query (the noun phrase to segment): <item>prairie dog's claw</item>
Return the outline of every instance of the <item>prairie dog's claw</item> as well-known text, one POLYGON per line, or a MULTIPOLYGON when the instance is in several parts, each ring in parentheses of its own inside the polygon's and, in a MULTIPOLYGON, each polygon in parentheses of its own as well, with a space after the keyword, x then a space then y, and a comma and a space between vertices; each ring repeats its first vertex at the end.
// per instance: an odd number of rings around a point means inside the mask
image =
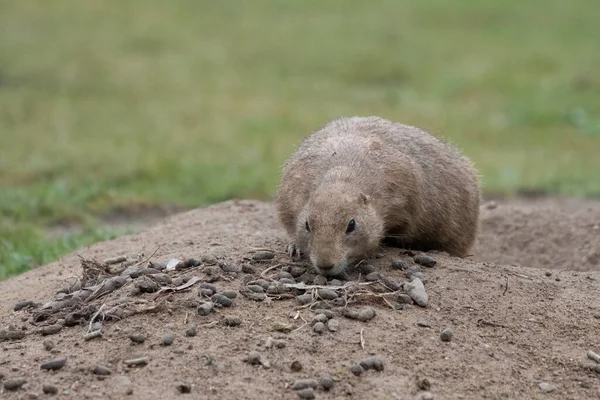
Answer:
POLYGON ((294 260, 300 259, 301 255, 299 250, 295 243, 290 243, 286 246, 286 250, 285 250, 288 255, 288 256, 294 260))

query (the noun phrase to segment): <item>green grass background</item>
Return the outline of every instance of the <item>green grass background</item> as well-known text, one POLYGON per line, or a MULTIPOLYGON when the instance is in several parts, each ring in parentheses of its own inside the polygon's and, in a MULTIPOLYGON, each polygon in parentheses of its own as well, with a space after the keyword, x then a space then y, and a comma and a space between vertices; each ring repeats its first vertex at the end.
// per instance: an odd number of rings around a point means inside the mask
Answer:
POLYGON ((0 0, 0 279, 52 260, 70 250, 124 233, 103 227, 101 216, 110 210, 167 204, 195 207, 232 198, 269 199, 274 193, 282 164, 300 139, 329 120, 344 115, 377 115, 422 127, 450 139, 475 161, 483 176, 485 192, 512 192, 524 188, 576 196, 600 194, 600 33, 600 2, 594 0, 462 1, 255 0, 251 1, 59 0, 0 0), (58 224, 79 224, 84 230, 65 235, 50 235, 47 229, 58 224))

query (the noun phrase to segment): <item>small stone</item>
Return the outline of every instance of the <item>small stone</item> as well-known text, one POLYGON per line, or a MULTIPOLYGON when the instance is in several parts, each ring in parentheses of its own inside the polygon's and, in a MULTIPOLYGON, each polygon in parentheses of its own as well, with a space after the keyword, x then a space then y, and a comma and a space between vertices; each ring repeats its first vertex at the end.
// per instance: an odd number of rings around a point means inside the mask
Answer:
POLYGON ((339 329, 339 320, 335 319, 332 319, 327 322, 327 327, 330 332, 337 332, 339 329))
POLYGON ((405 270, 408 268, 408 264, 403 260, 401 259, 399 259, 392 262, 392 268, 400 270, 405 270))
POLYGON ((359 313, 357 310, 347 308, 343 308, 340 312, 342 315, 343 316, 350 319, 358 319, 359 313))
POLYGON ((428 302, 428 296, 426 292, 422 281, 418 278, 414 278, 410 283, 405 284, 404 289, 408 294, 412 298, 416 304, 422 307, 426 307, 428 302))
POLYGON ((315 379, 299 379, 297 380, 296 380, 292 388, 294 390, 300 390, 308 388, 311 388, 316 389, 318 386, 318 381, 315 379))
POLYGON ((246 362, 252 365, 256 365, 261 364, 261 354, 256 351, 250 351, 245 359, 246 362))
POLYGON ((31 300, 26 300, 28 301, 22 301, 15 304, 13 310, 16 312, 21 310, 25 308, 31 307, 35 305, 35 302, 31 300))
POLYGON ((195 337, 197 334, 197 327, 194 326, 189 328, 185 331, 186 336, 189 337, 195 337))
POLYGON ((299 390, 296 393, 300 399, 314 399, 315 397, 314 389, 312 388, 307 388, 299 390))
POLYGON ((292 331, 293 327, 291 324, 284 322, 276 322, 273 326, 272 330, 284 333, 288 333, 292 331))
POLYGON ((252 266, 252 265, 248 263, 244 263, 242 266, 242 272, 248 274, 255 274, 256 272, 256 268, 252 266))
POLYGON ((252 259, 256 261, 261 261, 273 259, 275 255, 273 252, 269 251, 260 251, 253 254, 252 259))
POLYGON ((422 268, 418 265, 414 265, 410 267, 405 271, 405 273, 406 277, 410 279, 415 273, 419 273, 422 272, 421 269, 422 268))
POLYGON ((165 286, 165 285, 169 285, 173 282, 171 278, 168 274, 164 273, 157 273, 155 274, 149 275, 149 277, 159 284, 165 286))
POLYGON ((296 299, 301 305, 305 305, 311 302, 312 300, 312 294, 310 293, 305 293, 305 294, 297 296, 296 295, 296 299))
POLYGON ((329 285, 332 286, 342 286, 343 284, 340 280, 336 279, 333 279, 329 281, 329 285))
POLYGON ((395 292, 401 290, 402 286, 389 278, 384 276, 380 276, 380 279, 384 286, 388 289, 395 292))
POLYGON ((433 400, 434 398, 433 394, 431 392, 425 391, 427 392, 422 392, 419 398, 419 400, 433 400))
POLYGON ((304 274, 306 272, 306 268, 297 266, 290 268, 290 274, 291 274, 293 278, 297 278, 304 274))
POLYGON ((361 264, 358 268, 359 272, 366 275, 377 271, 376 267, 370 264, 361 264))
POLYGON ((358 314, 357 319, 364 322, 368 321, 374 318, 376 314, 374 310, 370 307, 366 307, 362 309, 358 312, 358 314))
POLYGON ((201 262, 206 265, 216 265, 218 261, 217 261, 216 257, 211 254, 202 254, 200 258, 201 262))
POLYGON ((324 300, 332 300, 338 297, 337 293, 333 290, 324 288, 317 290, 318 297, 319 297, 324 300))
POLYGON ((270 284, 270 283, 263 279, 256 279, 258 280, 254 280, 247 283, 248 286, 253 285, 257 285, 263 288, 263 290, 267 290, 267 289, 270 284))
MULTIPOLYGON (((246 288, 253 292, 258 293, 264 293, 265 289, 261 286, 257 285, 247 285, 246 288)), ((268 290, 268 287, 267 288, 268 290)))
POLYGON ((48 383, 44 383, 42 386, 42 390, 44 394, 54 395, 58 393, 58 388, 54 385, 48 383))
POLYGON ((129 338, 132 342, 140 344, 145 342, 147 338, 146 339, 146 335, 139 333, 134 333, 129 336, 129 338))
POLYGON ((266 299, 267 297, 265 293, 254 292, 250 290, 246 287, 244 287, 240 289, 240 293, 245 297, 251 300, 256 301, 262 301, 266 299))
POLYGON ((371 281, 372 282, 376 281, 380 279, 380 274, 377 272, 372 272, 368 274, 367 274, 365 278, 367 281, 371 281))
POLYGON ((350 368, 350 372, 356 376, 359 376, 363 374, 364 370, 362 366, 358 364, 355 365, 354 365, 350 368))
POLYGON ((242 320, 241 319, 240 317, 236 316, 226 316, 223 320, 223 325, 233 327, 241 325, 242 320))
POLYGON ((101 376, 107 376, 111 374, 112 373, 111 370, 106 367, 102 365, 98 364, 92 369, 93 374, 101 376))
POLYGON ((15 391, 21 388, 26 382, 26 380, 22 378, 14 378, 16 379, 11 379, 5 380, 3 384, 4 388, 5 389, 9 391, 15 391))
POLYGON ((229 290, 221 292, 222 295, 230 299, 234 299, 237 298, 237 292, 236 292, 232 290, 229 290))
POLYGON ((324 389, 322 390, 328 391, 332 389, 334 385, 334 382, 332 378, 329 374, 325 374, 320 377, 319 378, 319 385, 324 389))
POLYGON ((381 359, 377 356, 372 356, 362 360, 359 364, 365 370, 373 369, 377 371, 383 371, 384 367, 384 365, 381 359))
POLYGON ((175 338, 173 334, 171 333, 167 333, 163 336, 162 343, 165 346, 169 346, 174 342, 175 338))
POLYGON ((275 279, 281 280, 282 279, 289 279, 295 282, 294 277, 288 272, 284 271, 280 271, 275 275, 275 279))
POLYGON ((441 331, 440 338, 443 342, 449 342, 451 341, 453 336, 453 332, 451 328, 447 327, 441 331))
POLYGON ((552 274, 552 272, 550 271, 546 271, 545 274, 545 276, 550 277, 552 274))
POLYGON ((290 368, 293 372, 298 372, 302 370, 303 368, 301 362, 296 360, 291 363, 290 368))
POLYGON ((159 290, 159 286, 157 282, 147 276, 142 276, 135 281, 135 286, 138 290, 139 292, 144 293, 153 293, 159 290))
POLYGON ((331 319, 335 317, 335 313, 332 311, 328 309, 315 309, 314 311, 315 315, 323 314, 324 315, 328 318, 326 319, 331 319))
POLYGON ((282 278, 278 281, 282 284, 288 284, 292 285, 297 283, 296 282, 294 279, 290 278, 282 278))
POLYGON ((176 385, 176 389, 181 393, 185 393, 184 394, 192 392, 191 391, 192 387, 190 384, 186 383, 179 383, 176 385))
POLYGON ((543 392, 548 393, 553 392, 555 389, 555 387, 551 384, 547 382, 540 382, 538 386, 543 392))
POLYGON ((197 310, 199 315, 204 316, 208 315, 213 311, 214 307, 214 303, 212 302, 205 302, 198 306, 197 310))
POLYGON ((417 322, 417 326, 421 327, 430 328, 431 326, 432 325, 428 322, 424 320, 420 320, 417 322))
POLYGON ((401 304, 412 304, 413 302, 412 298, 409 295, 405 294, 399 294, 397 298, 397 302, 401 304))
POLYGON ((287 344, 285 340, 275 340, 274 343, 275 347, 279 349, 285 348, 287 344))
POLYGON ((150 261, 148 264, 148 268, 154 269, 159 271, 162 270, 166 269, 166 264, 164 263, 154 261, 150 261))
POLYGON ((93 323, 91 327, 91 332, 100 331, 102 330, 102 323, 98 321, 97 321, 93 323))
POLYGON ((437 262, 434 258, 426 255, 421 254, 414 257, 415 264, 416 263, 422 265, 426 267, 431 268, 435 266, 437 262))
POLYGON ((323 322, 318 322, 313 325, 313 330, 315 333, 322 334, 325 330, 325 326, 323 322))
POLYGON ((47 340, 43 342, 44 349, 48 351, 51 351, 54 347, 54 343, 52 341, 48 340, 47 340))
POLYGON ((429 391, 431 387, 431 384, 428 378, 422 378, 417 380, 417 385, 420 390, 426 391, 429 391))
POLYGON ((211 290, 213 294, 217 292, 217 290, 216 286, 210 283, 206 282, 202 282, 199 284, 199 288, 211 290))
POLYGON ((214 293, 211 289, 203 288, 199 288, 198 291, 199 296, 207 298, 210 298, 214 293))
POLYGON ((51 325, 45 326, 41 328, 40 332, 43 336, 47 336, 56 334, 62 330, 63 326, 60 324, 55 324, 51 325))
POLYGON ((328 319, 326 315, 322 314, 318 314, 312 319, 313 323, 320 322, 324 323, 327 322, 328 319))
POLYGON ((231 307, 233 303, 231 299, 219 293, 215 293, 212 297, 211 295, 211 299, 215 304, 219 304, 225 307, 231 307))
POLYGON ((327 284, 327 279, 322 275, 318 275, 314 277, 313 282, 314 285, 318 285, 323 286, 327 284))
POLYGON ((63 368, 66 363, 66 358, 59 358, 42 364, 40 368, 43 370, 51 370, 55 371, 60 369, 63 368))

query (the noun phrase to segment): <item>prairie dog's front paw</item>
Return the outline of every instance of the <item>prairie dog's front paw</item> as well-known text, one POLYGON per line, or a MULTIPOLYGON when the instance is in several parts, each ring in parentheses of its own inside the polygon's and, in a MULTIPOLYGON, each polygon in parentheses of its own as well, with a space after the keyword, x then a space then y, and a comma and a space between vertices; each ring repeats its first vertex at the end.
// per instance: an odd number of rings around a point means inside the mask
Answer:
POLYGON ((299 248, 298 247, 295 243, 290 243, 286 246, 286 250, 285 250, 289 257, 293 260, 298 260, 302 258, 302 255, 299 248))

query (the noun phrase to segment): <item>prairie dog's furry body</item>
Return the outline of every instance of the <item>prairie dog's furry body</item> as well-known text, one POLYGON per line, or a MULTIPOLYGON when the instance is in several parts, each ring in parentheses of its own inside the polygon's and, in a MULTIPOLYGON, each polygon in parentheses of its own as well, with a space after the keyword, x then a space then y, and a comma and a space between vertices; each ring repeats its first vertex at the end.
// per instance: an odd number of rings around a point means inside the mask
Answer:
POLYGON ((467 256, 474 242, 478 228, 480 191, 477 173, 471 162, 450 145, 418 128, 391 122, 379 117, 353 117, 334 120, 307 137, 285 164, 276 200, 279 218, 292 240, 292 248, 296 254, 308 257, 315 268, 324 275, 336 275, 344 272, 346 266, 367 256, 378 247, 382 239, 393 238, 398 246, 423 250, 437 249, 459 257, 467 256))

